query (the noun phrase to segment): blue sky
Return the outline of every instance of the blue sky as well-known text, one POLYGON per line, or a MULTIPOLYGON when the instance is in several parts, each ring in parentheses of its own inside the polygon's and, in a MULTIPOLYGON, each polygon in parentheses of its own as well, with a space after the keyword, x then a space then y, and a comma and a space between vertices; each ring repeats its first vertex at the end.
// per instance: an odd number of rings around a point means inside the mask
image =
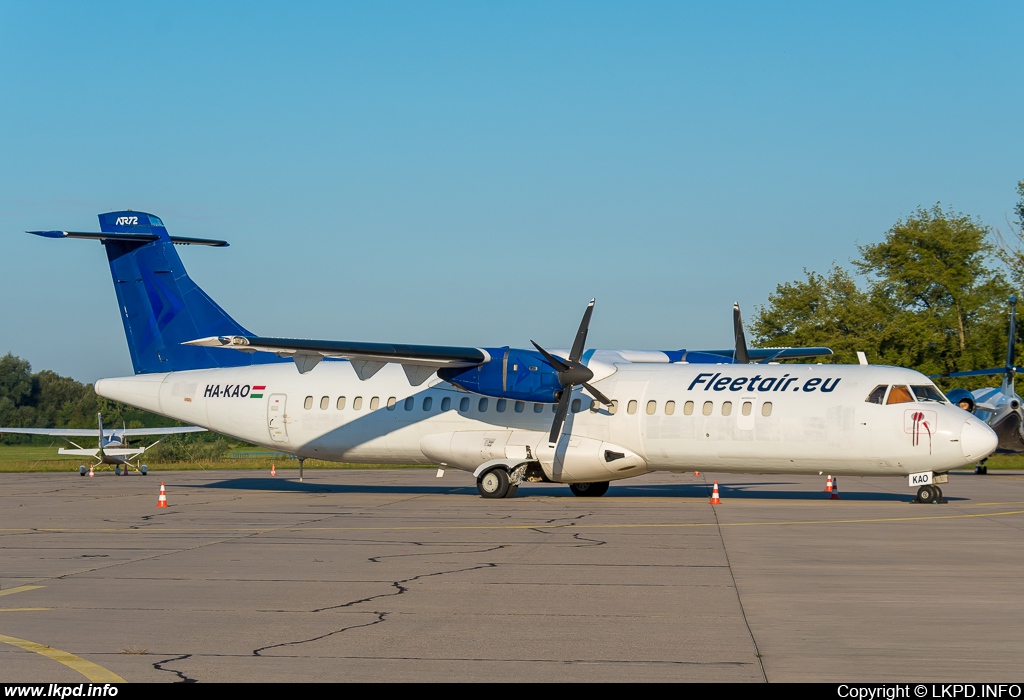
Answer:
POLYGON ((193 278, 244 325, 261 335, 464 345, 567 346, 589 298, 598 298, 590 336, 591 347, 672 348, 729 347, 732 301, 740 301, 749 318, 779 284, 854 258, 859 244, 876 242, 900 218, 936 201, 1003 230, 1023 178, 1021 3, 700 3, 514 2, 216 3, 0 2, 0 350, 84 381, 132 372, 102 247, 93 242, 44 240, 19 233, 27 229, 96 230, 99 212, 128 208, 157 214, 174 235, 227 238, 230 249, 179 249, 193 278))

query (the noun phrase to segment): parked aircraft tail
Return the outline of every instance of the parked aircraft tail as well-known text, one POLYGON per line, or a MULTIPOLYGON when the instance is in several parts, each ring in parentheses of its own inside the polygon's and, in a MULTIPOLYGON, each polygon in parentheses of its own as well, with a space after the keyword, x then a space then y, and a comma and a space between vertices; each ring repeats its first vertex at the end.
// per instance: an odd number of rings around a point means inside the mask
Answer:
POLYGON ((29 233, 54 238, 78 238, 98 240, 105 246, 135 374, 251 365, 283 361, 271 353, 227 353, 203 347, 181 345, 185 342, 209 336, 252 335, 233 319, 188 276, 174 245, 227 246, 226 241, 170 236, 160 218, 143 212, 129 210, 99 214, 100 233, 89 233, 58 231, 33 231, 29 233))

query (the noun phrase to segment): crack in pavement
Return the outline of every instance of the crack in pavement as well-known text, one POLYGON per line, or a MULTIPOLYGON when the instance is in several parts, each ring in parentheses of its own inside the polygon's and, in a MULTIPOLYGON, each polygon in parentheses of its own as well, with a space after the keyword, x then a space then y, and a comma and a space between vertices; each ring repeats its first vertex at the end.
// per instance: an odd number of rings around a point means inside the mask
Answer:
MULTIPOLYGON (((408 591, 408 587, 403 585, 421 579, 450 574, 460 573, 487 568, 496 568, 497 564, 490 563, 454 570, 444 571, 418 575, 410 578, 391 582, 391 586, 397 590, 367 597, 337 605, 314 609, 308 612, 317 613, 345 608, 377 599, 401 595, 408 591)), ((385 622, 389 613, 380 611, 373 611, 377 618, 371 622, 348 626, 306 639, 289 641, 257 648, 253 650, 252 655, 260 657, 265 650, 286 646, 298 645, 320 640, 354 629, 376 625, 385 622)))
POLYGON ((287 646, 297 645, 320 640, 352 629, 367 627, 379 624, 385 621, 388 613, 384 612, 376 612, 377 619, 372 622, 349 626, 307 639, 280 643, 261 647, 253 650, 252 656, 262 656, 262 652, 270 649, 287 646))
POLYGON ((181 671, 175 669, 163 668, 162 664, 174 661, 192 658, 193 654, 185 654, 180 656, 169 658, 152 664, 155 670, 174 673, 176 675, 181 679, 179 682, 184 683, 197 683, 198 680, 187 676, 181 671))
MULTIPOLYGON (((449 554, 458 554, 485 553, 499 550, 504 548, 508 545, 496 545, 496 546, 483 549, 470 550, 466 550, 458 552, 440 552, 434 551, 430 552, 389 555, 382 555, 368 558, 368 561, 375 563, 381 563, 382 560, 394 558, 413 557, 449 554)), ((434 547, 439 547, 437 543, 414 542, 405 542, 401 544, 425 547, 429 546, 434 547)), ((450 546, 450 542, 442 546, 450 546)))

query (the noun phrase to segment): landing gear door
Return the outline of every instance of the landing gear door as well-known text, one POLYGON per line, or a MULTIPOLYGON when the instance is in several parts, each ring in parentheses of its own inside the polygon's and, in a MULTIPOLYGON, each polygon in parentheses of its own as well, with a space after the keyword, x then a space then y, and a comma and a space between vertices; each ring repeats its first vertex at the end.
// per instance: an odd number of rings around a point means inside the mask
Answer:
POLYGON ((275 442, 287 442, 288 438, 285 420, 286 400, 286 394, 273 394, 269 397, 267 413, 268 428, 271 439, 275 442))

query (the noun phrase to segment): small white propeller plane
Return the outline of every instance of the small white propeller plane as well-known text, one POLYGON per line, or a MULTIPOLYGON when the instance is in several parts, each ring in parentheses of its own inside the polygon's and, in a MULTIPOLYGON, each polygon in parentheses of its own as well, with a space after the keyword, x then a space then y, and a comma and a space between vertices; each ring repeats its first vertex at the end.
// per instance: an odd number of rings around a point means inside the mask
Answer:
POLYGON ((104 428, 101 414, 97 414, 97 429, 64 429, 44 428, 40 429, 0 427, 0 433, 6 433, 61 437, 74 446, 73 448, 58 448, 58 455, 73 455, 93 458, 95 462, 88 468, 84 465, 80 465, 79 474, 84 477, 90 469, 102 469, 112 466, 115 475, 127 474, 130 469, 147 476, 148 466, 140 463, 142 454, 157 444, 160 440, 143 447, 129 447, 129 438, 158 435, 163 436, 182 433, 205 432, 205 428, 193 426, 154 428, 104 428), (91 437, 98 438, 97 448, 83 448, 69 438, 91 437))
POLYGON ((612 482, 657 470, 869 476, 886 475, 908 479, 920 502, 943 502, 941 488, 951 470, 979 460, 996 449, 996 435, 984 422, 952 405, 927 377, 909 369, 868 365, 779 365, 775 360, 832 354, 827 348, 746 348, 738 306, 734 308, 735 348, 715 351, 586 350, 585 343, 594 302, 589 304, 570 350, 434 346, 261 337, 244 329, 190 279, 174 249, 174 244, 225 246, 225 241, 169 236, 161 219, 142 212, 122 211, 99 215, 101 232, 33 231, 44 237, 100 240, 106 250, 136 376, 101 380, 94 385, 99 395, 299 457, 301 478, 303 459, 441 465, 473 472, 481 497, 512 497, 524 482, 564 482, 577 496, 601 496, 612 482))

